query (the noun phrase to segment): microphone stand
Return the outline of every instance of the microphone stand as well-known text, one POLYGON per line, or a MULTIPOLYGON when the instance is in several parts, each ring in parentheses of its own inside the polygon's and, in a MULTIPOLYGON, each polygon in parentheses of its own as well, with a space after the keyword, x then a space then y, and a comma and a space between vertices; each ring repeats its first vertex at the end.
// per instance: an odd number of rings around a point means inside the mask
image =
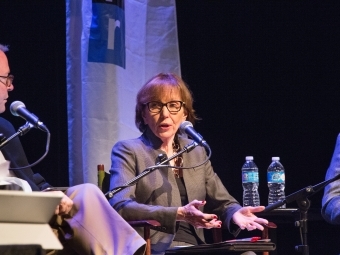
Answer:
POLYGON ((340 179, 340 173, 334 177, 330 179, 317 184, 313 186, 308 186, 300 190, 285 197, 285 199, 279 201, 266 207, 263 212, 268 212, 281 206, 287 203, 292 203, 290 202, 296 201, 299 207, 300 211, 300 220, 296 222, 296 226, 300 228, 302 235, 302 241, 301 239, 302 244, 295 247, 295 249, 305 255, 309 255, 309 248, 307 242, 307 214, 310 207, 310 201, 308 197, 324 188, 328 184, 337 180, 340 179))
POLYGON ((5 138, 1 140, 0 149, 1 149, 11 141, 11 140, 19 135, 22 136, 26 134, 33 126, 33 125, 28 122, 26 122, 26 124, 20 127, 17 132, 5 140, 4 140, 5 138))
POLYGON ((173 159, 177 157, 185 152, 189 152, 198 145, 196 142, 192 142, 191 144, 187 145, 180 151, 169 158, 167 158, 165 154, 159 154, 158 157, 159 161, 160 161, 156 166, 145 169, 142 173, 138 175, 131 180, 122 185, 122 186, 114 188, 106 193, 105 192, 105 197, 108 199, 112 198, 115 194, 128 187, 131 186, 136 183, 142 178, 159 168, 158 166, 164 165, 162 166, 164 166, 173 159))

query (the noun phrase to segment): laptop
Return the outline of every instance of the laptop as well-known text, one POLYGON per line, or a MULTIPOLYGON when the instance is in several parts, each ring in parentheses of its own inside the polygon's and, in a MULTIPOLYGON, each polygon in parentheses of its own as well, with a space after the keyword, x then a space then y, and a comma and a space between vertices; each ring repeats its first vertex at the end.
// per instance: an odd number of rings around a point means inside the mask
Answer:
POLYGON ((9 190, 0 190, 0 222, 23 223, 48 223, 51 219, 63 195, 56 192, 28 192, 9 190))
POLYGON ((62 249, 62 245, 54 234, 48 223, 54 215, 55 210, 63 196, 63 193, 49 192, 27 192, 11 190, 0 190, 0 245, 18 245, 37 244, 46 250, 50 249, 54 250, 58 250, 62 249))

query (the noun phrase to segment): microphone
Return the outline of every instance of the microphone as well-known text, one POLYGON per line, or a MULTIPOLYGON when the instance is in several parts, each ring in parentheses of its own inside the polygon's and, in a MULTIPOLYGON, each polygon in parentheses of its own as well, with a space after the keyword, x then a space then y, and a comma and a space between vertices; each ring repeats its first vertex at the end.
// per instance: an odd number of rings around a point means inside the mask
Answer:
POLYGON ((24 119, 35 127, 43 131, 48 132, 49 132, 46 126, 41 122, 37 116, 27 110, 25 104, 20 101, 15 101, 11 104, 10 109, 10 110, 13 116, 18 116, 24 119))
POLYGON ((185 133, 192 138, 195 142, 201 146, 205 147, 206 149, 210 150, 210 148, 206 141, 203 138, 199 133, 197 133, 193 127, 192 123, 188 121, 183 121, 185 122, 182 122, 179 128, 179 129, 181 133, 185 133))

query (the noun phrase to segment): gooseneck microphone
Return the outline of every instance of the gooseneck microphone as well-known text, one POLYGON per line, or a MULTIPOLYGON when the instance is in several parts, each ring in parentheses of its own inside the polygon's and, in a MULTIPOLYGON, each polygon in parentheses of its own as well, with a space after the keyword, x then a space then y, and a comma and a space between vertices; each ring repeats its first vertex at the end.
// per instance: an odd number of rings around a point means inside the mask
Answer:
POLYGON ((10 109, 10 110, 13 116, 18 116, 24 119, 35 127, 43 131, 48 132, 49 132, 46 126, 41 122, 37 116, 27 110, 25 104, 20 101, 15 101, 11 104, 10 109))
POLYGON ((182 122, 179 128, 179 129, 181 133, 185 133, 192 138, 195 142, 201 146, 205 147, 206 149, 210 150, 210 148, 206 141, 203 138, 199 133, 197 133, 193 127, 192 123, 188 121, 183 121, 185 122, 182 122))

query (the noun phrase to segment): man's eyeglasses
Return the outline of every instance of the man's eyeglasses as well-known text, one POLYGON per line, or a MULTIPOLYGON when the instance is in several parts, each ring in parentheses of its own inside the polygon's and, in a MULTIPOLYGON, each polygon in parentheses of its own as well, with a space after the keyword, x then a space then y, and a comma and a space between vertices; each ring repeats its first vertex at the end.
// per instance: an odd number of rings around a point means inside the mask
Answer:
POLYGON ((7 86, 8 87, 10 87, 12 85, 14 78, 14 76, 13 75, 10 75, 6 76, 0 76, 0 78, 5 78, 6 79, 5 82, 1 79, 0 80, 0 82, 7 86))
POLYGON ((176 113, 180 111, 183 105, 185 105, 185 102, 179 101, 171 101, 163 104, 163 103, 156 101, 152 101, 144 104, 147 105, 148 108, 151 113, 160 113, 163 107, 166 106, 166 107, 170 113, 176 113))

